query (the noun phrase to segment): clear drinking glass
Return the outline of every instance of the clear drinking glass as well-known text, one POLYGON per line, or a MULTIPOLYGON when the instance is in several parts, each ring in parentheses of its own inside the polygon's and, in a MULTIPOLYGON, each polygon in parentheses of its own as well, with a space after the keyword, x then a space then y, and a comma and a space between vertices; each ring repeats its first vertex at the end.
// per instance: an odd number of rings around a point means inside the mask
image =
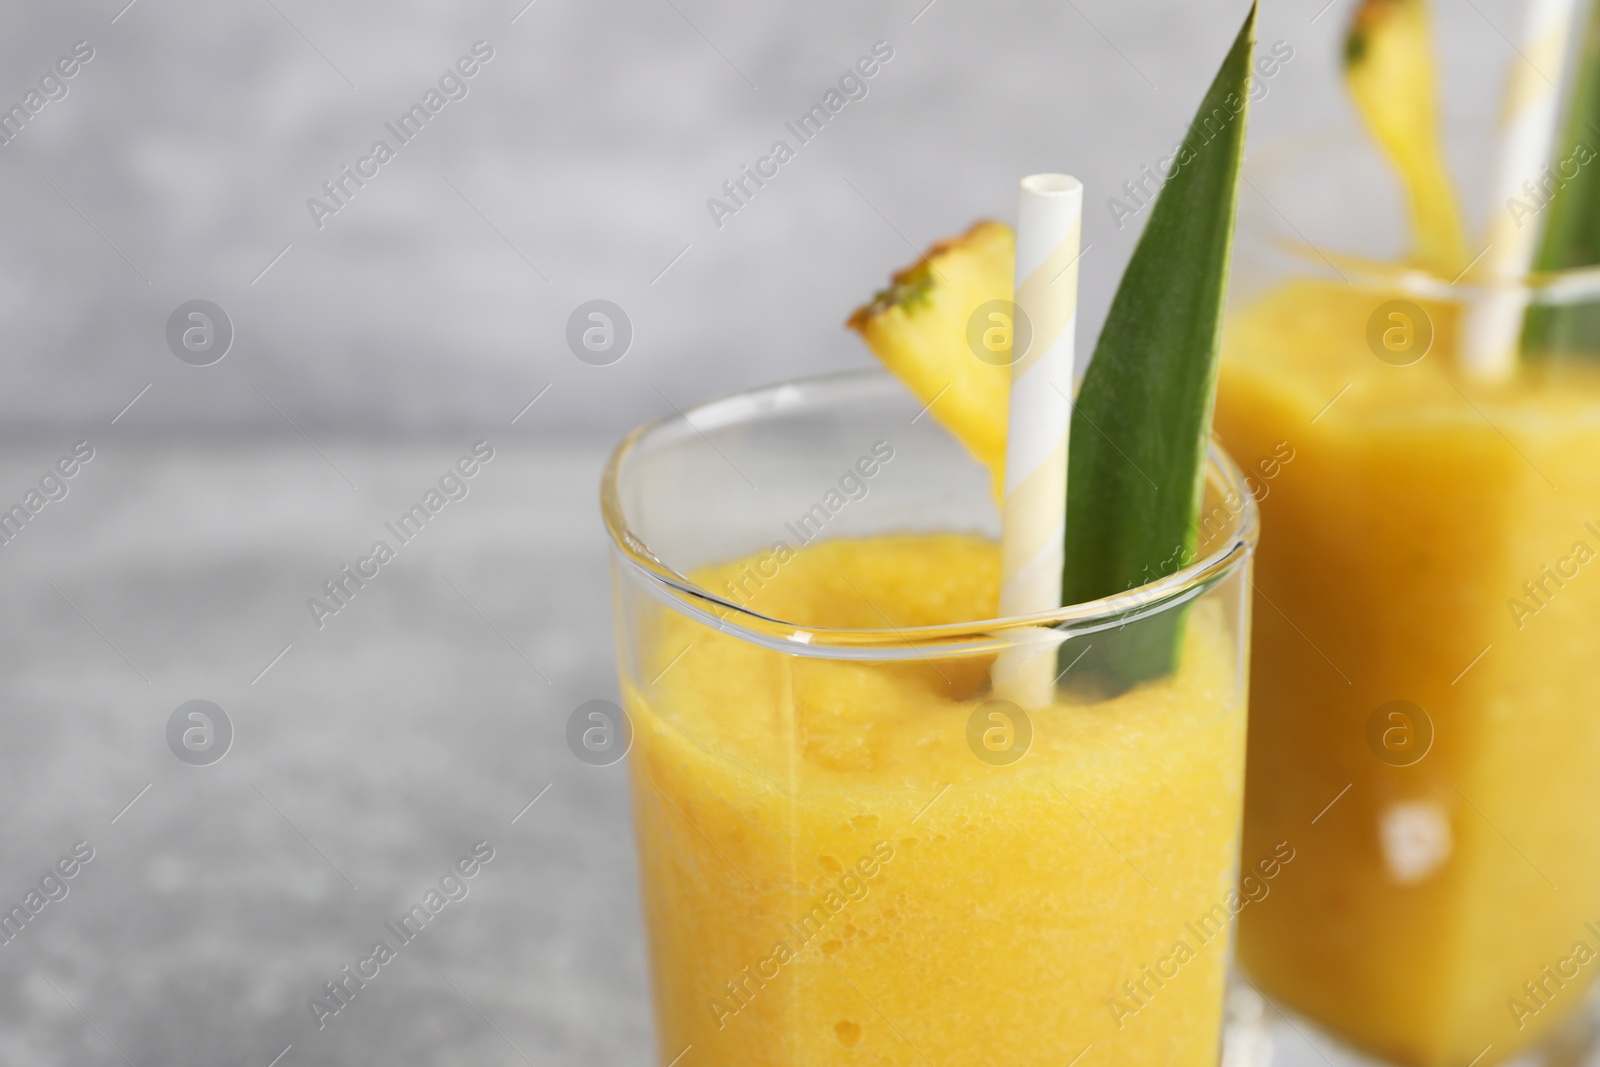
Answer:
POLYGON ((1272 455, 1279 471, 1259 496, 1265 535, 1258 562, 1244 853, 1287 838, 1300 857, 1266 902, 1242 915, 1238 947, 1244 971, 1273 1003, 1299 1012, 1383 1062, 1420 1067, 1500 1063, 1525 1050, 1540 1064, 1573 1064, 1593 1044, 1586 992, 1600 966, 1600 736, 1594 665, 1600 634, 1600 458, 1600 347, 1584 341, 1600 298, 1600 271, 1586 270, 1496 282, 1439 276, 1396 264, 1409 233, 1391 178, 1371 149, 1334 137, 1257 153, 1244 200, 1216 421, 1222 442, 1242 463, 1272 455), (1489 383, 1462 374, 1455 355, 1492 301, 1528 308, 1534 327, 1516 373, 1489 383))
POLYGON ((1218 451, 1211 456, 1198 549, 1128 593, 1034 617, 997 620, 998 522, 987 475, 892 377, 866 372, 785 384, 723 399, 639 429, 620 446, 605 475, 601 503, 612 538, 621 685, 632 732, 631 777, 661 1065, 1068 1064, 1091 1048, 1096 1061, 1167 1066, 1216 1064, 1233 915, 1298 863, 1290 846, 1247 855, 1246 895, 1237 890, 1244 748, 1250 564, 1256 529, 1254 502, 1237 469, 1218 451), (988 671, 998 654, 1051 656, 1061 666, 1053 704, 1027 709, 992 698, 988 671), (1131 683, 1117 665, 1162 636, 1179 643, 1175 670, 1131 683))

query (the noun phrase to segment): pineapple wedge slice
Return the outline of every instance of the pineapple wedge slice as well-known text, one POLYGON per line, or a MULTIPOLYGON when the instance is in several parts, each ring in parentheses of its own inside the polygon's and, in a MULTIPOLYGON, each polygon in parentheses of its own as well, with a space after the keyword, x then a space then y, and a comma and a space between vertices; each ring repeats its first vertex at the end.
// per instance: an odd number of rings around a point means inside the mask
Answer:
POLYGON ((1002 359, 991 363, 977 357, 969 343, 969 322, 981 305, 994 300, 1011 301, 1013 293, 1015 243, 1012 228, 997 221, 980 221, 960 237, 935 243, 916 264, 893 275, 890 286, 853 313, 847 324, 861 335, 874 353, 929 409, 932 415, 990 470, 997 500, 1002 492, 1011 368, 1002 359))
POLYGON ((1344 76, 1364 121, 1401 178, 1416 238, 1416 258, 1424 265, 1447 276, 1456 273, 1468 259, 1463 224, 1440 141, 1435 95, 1436 82, 1425 0, 1364 0, 1357 10, 1345 41, 1344 76))

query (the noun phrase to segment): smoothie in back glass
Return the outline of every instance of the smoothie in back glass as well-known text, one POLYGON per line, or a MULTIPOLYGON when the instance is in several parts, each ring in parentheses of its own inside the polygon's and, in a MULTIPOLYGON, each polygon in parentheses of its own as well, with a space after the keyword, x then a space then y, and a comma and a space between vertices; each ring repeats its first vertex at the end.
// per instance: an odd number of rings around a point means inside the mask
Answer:
MULTIPOLYGON (((1382 139, 1385 101, 1410 99, 1420 63, 1402 58, 1394 94, 1373 96, 1360 71, 1348 75, 1389 159, 1353 131, 1267 148, 1253 162, 1220 379, 1216 433, 1245 469, 1262 512, 1263 540, 1257 570, 1245 838, 1246 854, 1280 838, 1296 843, 1295 872, 1240 918, 1239 955, 1246 974, 1269 998, 1387 1062, 1422 1067, 1501 1063, 1534 1048, 1540 1063, 1569 1063, 1594 1041, 1585 1008, 1600 965, 1600 737, 1594 665, 1600 626, 1600 340, 1593 331, 1600 284, 1595 268, 1547 254, 1572 214, 1547 198, 1495 200, 1484 240, 1463 230, 1440 170, 1412 159, 1423 127, 1400 149, 1382 139), (1503 254, 1520 240, 1529 261, 1503 254)), ((1420 4, 1361 4, 1347 44, 1346 61, 1385 62, 1377 17, 1420 4)), ((1482 162, 1468 186, 1487 186, 1495 169, 1487 121, 1455 154, 1482 162)), ((1567 203, 1598 203, 1591 189, 1575 184, 1567 203)), ((1572 154, 1559 130, 1548 146, 1552 159, 1572 154)))

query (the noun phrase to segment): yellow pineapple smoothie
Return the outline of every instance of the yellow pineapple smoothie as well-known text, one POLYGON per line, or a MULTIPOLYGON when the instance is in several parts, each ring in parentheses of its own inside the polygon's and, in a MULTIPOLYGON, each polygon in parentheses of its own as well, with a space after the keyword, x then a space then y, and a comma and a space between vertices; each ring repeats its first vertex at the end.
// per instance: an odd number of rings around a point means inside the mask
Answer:
POLYGON ((1422 301, 1435 332, 1431 350, 1420 362, 1399 367, 1376 358, 1365 339, 1374 309, 1403 294, 1308 280, 1283 286, 1232 317, 1226 339, 1215 427, 1241 465, 1291 449, 1292 460, 1261 486, 1263 540, 1258 560, 1244 855, 1287 839, 1296 847, 1295 871, 1240 920, 1240 960, 1265 993, 1395 1062, 1426 1067, 1501 1062, 1580 1008, 1600 965, 1600 693, 1594 677, 1600 614, 1600 372, 1592 365, 1532 362, 1504 384, 1474 384, 1454 369, 1458 307, 1422 301))
MULTIPOLYGON (((640 630, 623 693, 635 734, 630 760, 661 1062, 703 1066, 985 1064, 1004 1066, 1086 1064, 1215 1065, 1232 916, 1247 903, 1235 890, 1245 724, 1238 618, 1228 618, 1225 597, 1193 601, 1178 673, 1112 697, 1064 685, 1056 703, 1033 713, 1024 757, 1007 765, 978 757, 970 721, 986 700, 991 655, 909 657, 893 662, 793 655, 662 608, 640 630)), ((907 629, 994 617, 998 589, 999 547, 977 536, 918 534, 824 540, 775 559, 730 561, 691 576, 706 590, 743 580, 750 611, 805 627, 907 629)), ((1296 851, 1259 837, 1247 860, 1261 899, 1296 851)), ((990 748, 1011 752, 1024 726, 983 717, 976 732, 1012 730, 990 748)))

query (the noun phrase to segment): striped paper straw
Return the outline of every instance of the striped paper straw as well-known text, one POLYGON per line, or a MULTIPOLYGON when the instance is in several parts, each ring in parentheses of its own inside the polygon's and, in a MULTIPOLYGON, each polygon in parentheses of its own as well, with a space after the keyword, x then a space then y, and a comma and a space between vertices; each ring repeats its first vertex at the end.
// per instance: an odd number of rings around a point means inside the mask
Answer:
MULTIPOLYGON (((1027 341, 1027 348, 1013 355, 1003 503, 1000 614, 1006 619, 1061 607, 1068 447, 1069 443, 1082 204, 1082 186, 1074 177, 1057 174, 1038 174, 1021 180, 1017 234, 1014 342, 1027 341)), ((1043 707, 1052 701, 1056 644, 1042 632, 1037 643, 1006 651, 998 658, 992 676, 996 694, 1028 708, 1043 707)))
POLYGON ((1500 146, 1487 233, 1488 246, 1482 260, 1488 290, 1468 308, 1462 332, 1462 361, 1466 372, 1481 379, 1504 379, 1514 372, 1527 301, 1526 291, 1519 284, 1531 267, 1541 228, 1532 217, 1513 218, 1507 202, 1512 198, 1526 200, 1523 183, 1540 181, 1543 169, 1551 160, 1560 107, 1562 83, 1575 0, 1530 0, 1525 9, 1524 46, 1509 72, 1500 130, 1500 146))

